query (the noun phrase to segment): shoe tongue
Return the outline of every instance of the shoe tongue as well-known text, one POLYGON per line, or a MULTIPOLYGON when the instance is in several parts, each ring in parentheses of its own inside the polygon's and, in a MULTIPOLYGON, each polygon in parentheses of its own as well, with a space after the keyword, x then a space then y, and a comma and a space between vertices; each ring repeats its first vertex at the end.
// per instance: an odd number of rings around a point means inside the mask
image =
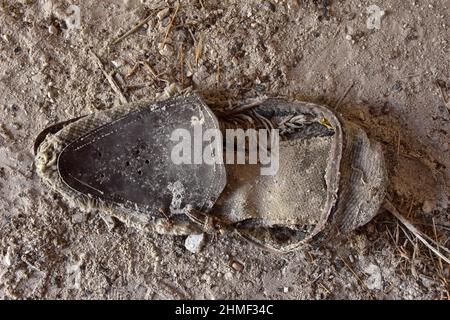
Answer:
POLYGON ((58 170, 63 181, 72 188, 84 194, 108 203, 113 203, 148 212, 180 213, 188 203, 200 210, 209 211, 224 188, 226 176, 224 166, 219 164, 177 164, 173 162, 172 152, 175 146, 180 144, 181 138, 173 139, 175 130, 181 130, 186 134, 194 135, 194 128, 205 130, 218 128, 217 121, 211 110, 195 97, 190 97, 157 103, 134 112, 98 128, 74 141, 63 150, 58 159, 58 170))

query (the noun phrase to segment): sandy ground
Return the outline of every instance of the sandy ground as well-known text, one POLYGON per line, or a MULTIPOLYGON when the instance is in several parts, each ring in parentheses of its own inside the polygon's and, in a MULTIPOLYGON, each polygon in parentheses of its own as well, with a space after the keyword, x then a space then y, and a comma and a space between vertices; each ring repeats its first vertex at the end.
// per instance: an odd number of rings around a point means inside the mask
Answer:
POLYGON ((189 298, 212 299, 226 298, 285 299, 413 299, 449 299, 449 266, 437 258, 384 209, 371 223, 340 240, 323 247, 309 247, 286 256, 266 253, 233 236, 210 239, 201 253, 193 254, 184 248, 184 238, 146 234, 105 218, 98 212, 84 213, 65 204, 56 193, 46 189, 35 174, 32 149, 34 139, 41 129, 52 123, 106 108, 119 108, 121 102, 153 98, 173 82, 183 89, 191 86, 205 96, 235 99, 262 96, 286 96, 329 105, 366 128, 370 135, 384 145, 390 176, 389 198, 419 228, 448 247, 450 226, 449 195, 450 160, 449 156, 450 18, 450 1, 356 1, 181 1, 179 9, 173 1, 93 0, 1 0, 0 8, 0 297, 9 299, 24 298, 107 298, 154 299, 189 298), (379 29, 367 29, 368 7, 375 4, 385 11, 379 29), (97 54, 124 94, 121 99, 113 90, 89 51, 97 54), (145 24, 120 41, 113 41, 147 17, 145 24), (66 12, 72 4, 79 8, 80 24, 77 29, 76 11, 66 12))

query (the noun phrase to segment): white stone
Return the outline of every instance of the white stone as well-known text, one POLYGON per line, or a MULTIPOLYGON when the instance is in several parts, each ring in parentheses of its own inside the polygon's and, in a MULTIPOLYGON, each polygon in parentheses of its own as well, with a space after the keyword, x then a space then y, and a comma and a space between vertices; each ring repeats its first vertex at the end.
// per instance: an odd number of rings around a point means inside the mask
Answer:
POLYGON ((233 276, 234 275, 230 272, 226 272, 224 276, 225 280, 229 281, 232 280, 233 276))
POLYGON ((367 288, 371 290, 382 290, 383 284, 383 280, 381 270, 377 265, 373 264, 369 264, 364 270, 369 276, 366 281, 367 288))
POLYGON ((185 243, 185 248, 189 251, 193 253, 199 253, 202 249, 204 245, 205 240, 205 236, 203 233, 201 234, 190 235, 186 238, 185 243))
POLYGON ((51 34, 55 34, 59 31, 58 30, 54 25, 50 25, 48 29, 48 32, 51 34))
POLYGON ((3 260, 4 264, 4 265, 8 267, 12 265, 12 248, 10 247, 8 247, 6 255, 5 255, 3 260))
POLYGON ((386 14, 384 13, 386 12, 376 5, 372 5, 366 8, 368 16, 366 24, 367 29, 377 29, 377 30, 381 29, 381 23, 382 17, 386 14))

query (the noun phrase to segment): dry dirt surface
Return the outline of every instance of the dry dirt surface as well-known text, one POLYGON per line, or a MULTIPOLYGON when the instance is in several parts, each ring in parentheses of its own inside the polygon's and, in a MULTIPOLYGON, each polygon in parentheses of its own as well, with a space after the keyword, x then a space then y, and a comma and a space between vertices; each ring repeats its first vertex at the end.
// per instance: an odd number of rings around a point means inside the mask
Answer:
POLYGON ((232 235, 209 239, 201 252, 196 254, 186 251, 183 237, 159 236, 129 228, 99 212, 83 212, 64 203, 57 193, 45 188, 35 173, 32 148, 35 136, 45 127, 56 122, 107 108, 118 108, 126 101, 150 100, 159 95, 190 87, 204 96, 226 101, 266 96, 282 96, 328 105, 365 128, 371 137, 381 142, 385 151, 390 180, 388 196, 407 219, 443 246, 449 246, 450 229, 449 192, 450 162, 449 154, 450 106, 450 1, 353 0, 331 1, 231 1, 197 0, 187 1, 101 0, 0 0, 0 298, 87 299, 387 299, 449 299, 449 265, 435 255, 383 208, 373 221, 347 236, 321 247, 310 247, 285 255, 267 253, 232 235), (374 4, 385 13, 378 19, 376 10, 367 9, 374 4), (115 81, 115 91, 100 67, 115 81))

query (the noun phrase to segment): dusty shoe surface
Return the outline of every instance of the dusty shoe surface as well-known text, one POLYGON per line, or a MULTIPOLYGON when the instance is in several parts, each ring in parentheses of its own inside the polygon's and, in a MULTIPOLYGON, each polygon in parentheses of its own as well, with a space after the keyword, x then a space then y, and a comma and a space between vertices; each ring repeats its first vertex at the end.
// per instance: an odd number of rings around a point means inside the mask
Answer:
POLYGON ((70 204, 87 209, 98 209, 109 213, 130 225, 146 230, 163 234, 184 234, 233 230, 254 243, 273 250, 283 252, 294 250, 311 240, 328 238, 336 233, 350 231, 368 222, 377 212, 384 197, 386 178, 383 156, 380 146, 370 140, 361 128, 338 117, 329 108, 308 103, 269 99, 245 108, 224 111, 208 107, 196 94, 169 99, 165 101, 136 103, 70 120, 45 129, 36 140, 36 166, 39 174, 46 184, 61 194, 70 204), (224 140, 230 129, 248 132, 252 129, 256 130, 276 131, 279 141, 277 149, 270 147, 266 150, 268 156, 276 154, 277 170, 269 174, 260 174, 268 165, 259 159, 249 164, 249 150, 244 151, 245 164, 227 163, 229 148, 217 151, 227 144, 212 138, 204 138, 200 147, 194 142, 180 149, 181 137, 196 137, 199 133, 220 131, 224 140), (206 163, 204 157, 186 159, 186 150, 193 155, 199 154, 224 160, 206 163), (179 158, 190 160, 180 163, 179 158))
MULTIPOLYGON (((223 216, 231 217, 236 224, 236 230, 247 239, 264 247, 283 252, 294 250, 310 240, 322 241, 338 234, 348 232, 370 221, 376 214, 384 198, 387 180, 383 155, 380 145, 370 140, 360 127, 339 117, 326 107, 304 102, 291 102, 279 99, 269 99, 243 113, 252 120, 251 126, 278 128, 280 137, 279 160, 279 170, 275 175, 261 176, 255 166, 227 166, 227 186, 216 206, 222 209, 223 216)), ((228 123, 233 122, 233 118, 244 119, 242 113, 237 115, 222 117, 228 123)), ((248 124, 240 120, 239 126, 244 127, 248 124)))

